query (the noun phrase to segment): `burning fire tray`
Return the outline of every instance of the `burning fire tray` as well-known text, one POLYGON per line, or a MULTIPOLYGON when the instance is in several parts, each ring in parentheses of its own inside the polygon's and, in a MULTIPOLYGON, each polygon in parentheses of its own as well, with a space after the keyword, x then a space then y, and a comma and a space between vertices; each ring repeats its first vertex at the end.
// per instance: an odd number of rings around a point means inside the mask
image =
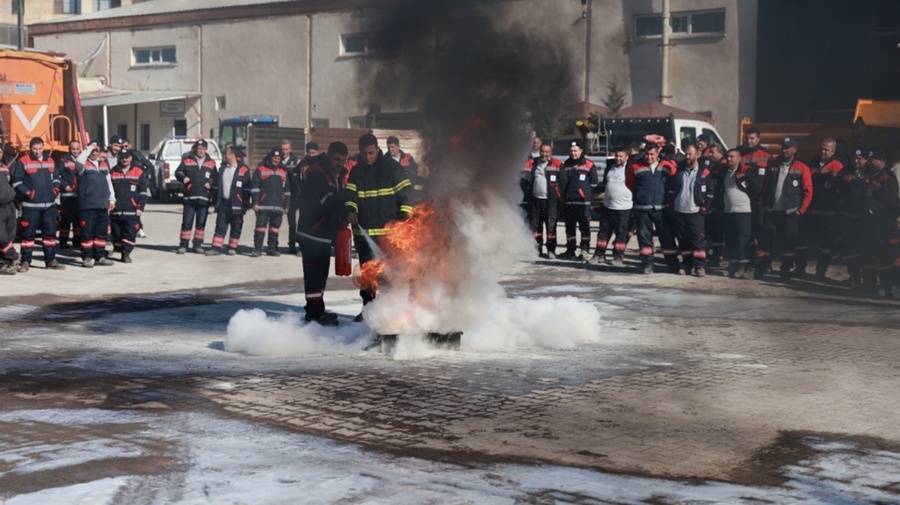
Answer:
MULTIPOLYGON (((448 333, 429 333, 426 338, 431 344, 440 349, 459 350, 461 339, 463 332, 452 332, 448 333)), ((381 344, 381 352, 388 353, 396 346, 398 335, 393 334, 387 335, 378 335, 378 339, 381 344)))

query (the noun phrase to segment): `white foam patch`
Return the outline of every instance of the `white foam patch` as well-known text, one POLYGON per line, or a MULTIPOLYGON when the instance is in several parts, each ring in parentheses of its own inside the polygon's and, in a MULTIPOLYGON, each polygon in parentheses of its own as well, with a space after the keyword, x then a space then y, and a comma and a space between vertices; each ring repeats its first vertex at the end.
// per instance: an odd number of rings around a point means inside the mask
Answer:
POLYGON ((261 309, 239 310, 229 321, 224 347, 226 351, 254 355, 278 356, 289 355, 315 354, 353 353, 363 350, 372 340, 372 332, 365 324, 342 324, 337 327, 325 327, 315 323, 305 323, 299 314, 293 312, 276 316, 270 316, 261 309))
POLYGON ((6 505, 104 505, 115 503, 114 499, 121 488, 130 480, 125 477, 114 477, 63 487, 47 489, 27 494, 19 495, 2 503, 6 505))

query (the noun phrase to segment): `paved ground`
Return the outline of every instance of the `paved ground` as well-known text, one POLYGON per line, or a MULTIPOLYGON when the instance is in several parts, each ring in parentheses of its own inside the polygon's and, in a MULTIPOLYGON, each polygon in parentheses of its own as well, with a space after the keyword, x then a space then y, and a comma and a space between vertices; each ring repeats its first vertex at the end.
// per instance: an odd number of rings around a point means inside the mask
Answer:
MULTIPOLYGON (((896 478, 867 484, 900 501, 900 431, 897 421, 900 378, 900 303, 856 295, 835 282, 740 281, 713 276, 701 280, 665 274, 637 275, 635 267, 601 269, 557 261, 516 264, 503 280, 510 297, 575 296, 599 306, 602 317, 602 339, 573 349, 521 348, 481 351, 466 349, 440 352, 426 359, 401 361, 373 352, 254 356, 223 352, 228 321, 239 309, 259 307, 276 316, 303 306, 299 258, 176 256, 179 207, 154 204, 146 220, 149 239, 141 239, 132 264, 90 270, 71 266, 64 273, 40 270, 0 280, 0 412, 52 409, 75 413, 81 409, 146 412, 193 412, 360 444, 374 450, 441 461, 547 463, 635 475, 777 486, 786 480, 784 468, 808 460, 816 449, 804 440, 836 441, 883 452, 896 478)), ((24 425, 0 419, 0 498, 122 474, 177 474, 186 463, 163 444, 148 442, 141 457, 116 457, 91 466, 67 466, 24 474, 15 463, 26 447, 67 439, 89 440, 114 431, 133 443, 141 434, 134 426, 60 429, 60 423, 24 425)), ((328 300, 342 315, 342 329, 358 309, 352 285, 345 279, 331 280, 328 300)), ((831 278, 843 279, 840 267, 832 267, 831 278)))

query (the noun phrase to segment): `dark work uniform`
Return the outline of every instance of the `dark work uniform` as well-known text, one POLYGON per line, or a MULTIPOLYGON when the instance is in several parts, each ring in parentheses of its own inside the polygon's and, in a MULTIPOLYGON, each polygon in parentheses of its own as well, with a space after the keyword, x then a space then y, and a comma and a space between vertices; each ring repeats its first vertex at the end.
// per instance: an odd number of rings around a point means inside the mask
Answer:
POLYGON ((812 198, 812 182, 808 167, 803 163, 795 159, 788 164, 782 187, 782 203, 778 205, 777 194, 778 180, 783 169, 781 156, 770 160, 762 187, 761 204, 764 213, 763 222, 756 254, 757 265, 755 277, 760 279, 771 266, 772 251, 776 241, 780 241, 782 246, 782 260, 780 271, 782 278, 789 277, 794 264, 798 227, 798 217, 806 212, 812 198))
POLYGON ((649 166, 643 158, 631 164, 626 174, 626 184, 632 192, 633 198, 632 216, 637 230, 640 255, 646 273, 652 273, 653 257, 653 232, 655 227, 668 270, 673 273, 678 271, 677 249, 674 236, 674 224, 671 218, 671 209, 666 210, 665 194, 669 179, 676 173, 677 169, 674 163, 668 160, 660 161, 656 167, 649 166))
POLYGON ((523 193, 528 196, 530 224, 539 255, 544 244, 544 228, 546 228, 546 240, 547 252, 555 255, 557 244, 558 211, 562 198, 562 192, 561 188, 565 186, 566 171, 561 169, 562 163, 552 157, 542 171, 547 190, 546 198, 538 198, 533 194, 537 175, 535 168, 541 163, 540 157, 529 159, 522 173, 520 182, 523 193))
MULTIPOLYGON (((367 166, 364 160, 359 160, 350 172, 343 191, 344 211, 345 216, 352 212, 357 214, 359 226, 354 228, 354 241, 361 265, 376 258, 375 254, 364 237, 364 233, 377 243, 388 234, 387 223, 399 219, 406 219, 412 212, 409 194, 411 183, 402 167, 394 160, 380 153, 373 164, 367 166)), ((375 298, 376 294, 372 289, 360 289, 360 295, 365 305, 375 298)))
POLYGON ((306 303, 306 321, 318 320, 325 312, 324 296, 331 256, 331 248, 338 228, 342 209, 341 194, 343 174, 332 169, 328 155, 323 153, 313 158, 306 168, 299 209, 300 213, 297 232, 299 247, 302 254, 302 262, 306 303))
POLYGON ((112 171, 111 177, 116 197, 116 204, 111 214, 112 238, 114 245, 122 250, 124 260, 133 250, 136 243, 137 234, 141 227, 141 223, 137 211, 143 211, 147 198, 147 190, 149 178, 141 166, 132 164, 127 169, 121 165, 116 165, 112 171))
POLYGON ((57 163, 57 171, 60 176, 60 187, 61 191, 59 209, 59 244, 63 249, 68 246, 70 235, 73 246, 80 242, 80 225, 76 184, 77 183, 75 158, 70 154, 65 154, 57 163))
POLYGON ((224 162, 219 170, 219 180, 216 210, 216 227, 212 245, 213 250, 223 248, 225 241, 225 237, 230 226, 230 231, 228 247, 231 251, 236 251, 239 244, 246 211, 249 206, 251 198, 252 177, 250 169, 240 161, 237 161, 237 165, 234 169, 234 174, 230 184, 226 187, 225 173, 228 168, 227 162, 224 162))
POLYGON ((862 252, 866 239, 866 226, 869 222, 867 202, 868 180, 873 174, 869 165, 865 165, 862 170, 849 166, 844 169, 840 175, 839 225, 839 233, 842 238, 841 243, 841 254, 846 262, 851 284, 854 288, 861 287, 862 271, 862 252))
POLYGON ((770 158, 772 157, 767 150, 758 145, 755 148, 749 148, 745 147, 741 149, 741 156, 742 164, 747 166, 745 177, 746 189, 751 201, 751 240, 754 256, 758 242, 761 225, 762 225, 763 213, 760 207, 760 201, 763 183, 770 158))
POLYGON ((727 163, 724 157, 718 162, 710 161, 708 168, 709 172, 710 200, 708 204, 709 211, 706 217, 707 252, 709 267, 718 267, 724 258, 725 244, 725 234, 724 197, 723 190, 725 173, 727 172, 727 163))
POLYGON ((191 240, 191 233, 193 229, 193 247, 199 249, 205 238, 205 230, 208 214, 208 209, 214 197, 214 188, 217 183, 217 168, 213 159, 207 153, 204 159, 198 159, 195 154, 191 153, 184 156, 175 173, 176 179, 184 184, 183 217, 180 239, 180 248, 187 248, 191 240), (189 180, 186 184, 184 180, 189 180))
POLYGON ((893 255, 891 240, 896 237, 897 218, 900 213, 900 199, 898 199, 898 182, 888 166, 870 177, 867 187, 865 202, 865 233, 862 251, 862 271, 864 286, 869 291, 873 291, 878 287, 889 291, 894 286, 893 255))
POLYGON ((106 257, 106 249, 110 224, 109 213, 109 206, 111 201, 110 182, 110 171, 106 158, 100 157, 95 162, 85 158, 84 166, 79 166, 77 170, 77 197, 79 204, 79 225, 81 229, 81 256, 83 260, 91 259, 100 260, 106 257))
POLYGON ((281 161, 287 171, 290 191, 291 196, 288 214, 288 243, 290 255, 297 252, 296 247, 298 242, 296 233, 300 206, 300 195, 304 177, 304 172, 309 163, 310 158, 306 156, 302 160, 293 154, 281 161))
POLYGON ((844 167, 838 159, 822 160, 816 157, 809 166, 813 185, 813 195, 808 211, 799 219, 798 242, 795 262, 798 273, 805 273, 807 262, 810 255, 810 247, 817 246, 816 255, 816 276, 824 277, 830 263, 833 251, 838 241, 838 209, 840 197, 840 175, 844 167))
POLYGON ((580 235, 580 252, 586 255, 589 250, 591 241, 590 233, 590 221, 592 194, 592 189, 599 185, 599 177, 597 169, 591 161, 583 156, 579 159, 568 158, 563 164, 563 169, 566 174, 566 184, 562 189, 564 201, 564 218, 566 238, 566 248, 565 257, 575 257, 579 247, 576 241, 576 228, 580 235))
POLYGON ((0 163, 0 261, 4 266, 8 268, 12 266, 18 258, 18 254, 15 250, 14 245, 14 241, 16 233, 16 223, 15 192, 11 184, 11 175, 8 166, 0 163))
POLYGON ((675 234, 684 270, 688 273, 696 269, 705 269, 707 257, 705 227, 705 218, 711 197, 712 189, 709 182, 709 171, 699 163, 692 168, 682 164, 677 173, 669 179, 667 191, 667 207, 671 207, 675 225, 675 234), (692 203, 695 208, 693 212, 688 209, 682 209, 678 207, 682 194, 689 196, 692 203), (692 186, 686 187, 690 180, 692 186))
POLYGON ((252 175, 251 194, 252 206, 257 207, 256 214, 256 224, 254 232, 254 246, 256 251, 260 251, 268 230, 268 252, 276 255, 278 246, 279 230, 282 223, 285 210, 289 208, 291 195, 288 180, 288 173, 283 165, 273 166, 268 156, 252 175))
POLYGON ((60 180, 54 162, 45 155, 35 160, 30 151, 18 159, 12 174, 12 185, 18 196, 22 207, 21 224, 22 228, 21 259, 23 263, 31 263, 37 230, 39 226, 42 234, 42 246, 45 264, 49 264, 55 260, 57 245, 57 219, 58 211, 55 199, 60 190, 60 180))

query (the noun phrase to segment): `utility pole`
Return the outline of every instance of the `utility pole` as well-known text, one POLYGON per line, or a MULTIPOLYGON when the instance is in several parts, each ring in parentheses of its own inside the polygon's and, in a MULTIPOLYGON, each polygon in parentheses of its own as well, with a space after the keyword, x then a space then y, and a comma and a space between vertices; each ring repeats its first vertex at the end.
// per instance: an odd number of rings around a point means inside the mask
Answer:
POLYGON ((590 94, 590 72, 591 40, 592 18, 592 0, 582 0, 582 18, 584 26, 583 75, 583 86, 582 101, 589 102, 590 94))
POLYGON ((17 12, 18 34, 18 50, 21 51, 24 49, 25 43, 25 36, 24 13, 24 0, 14 0, 12 1, 17 2, 18 6, 17 12))
POLYGON ((661 104, 668 104, 671 97, 669 90, 669 74, 668 70, 669 64, 670 37, 671 29, 671 17, 669 0, 662 0, 662 42, 660 46, 661 50, 661 77, 660 100, 661 104))

